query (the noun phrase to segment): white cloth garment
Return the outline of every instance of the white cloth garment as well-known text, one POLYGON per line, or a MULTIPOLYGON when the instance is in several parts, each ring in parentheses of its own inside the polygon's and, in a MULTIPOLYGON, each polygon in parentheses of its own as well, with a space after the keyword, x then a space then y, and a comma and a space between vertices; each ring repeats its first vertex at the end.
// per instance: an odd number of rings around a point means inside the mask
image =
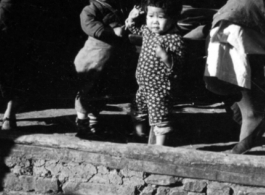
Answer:
POLYGON ((251 89, 251 72, 250 65, 248 59, 248 54, 265 54, 265 35, 258 32, 254 30, 247 28, 231 23, 228 21, 221 21, 218 26, 212 29, 210 33, 209 40, 207 62, 206 60, 205 76, 212 77, 216 77, 221 80, 241 87, 251 89))

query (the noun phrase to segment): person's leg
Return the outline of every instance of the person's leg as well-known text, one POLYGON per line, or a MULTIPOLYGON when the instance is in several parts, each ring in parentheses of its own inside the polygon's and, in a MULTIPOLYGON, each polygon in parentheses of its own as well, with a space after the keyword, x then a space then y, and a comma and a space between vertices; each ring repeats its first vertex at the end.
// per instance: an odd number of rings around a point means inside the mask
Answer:
POLYGON ((133 101, 131 109, 131 116, 133 124, 133 130, 132 137, 133 135, 133 140, 137 142, 146 142, 146 139, 148 131, 149 126, 148 123, 148 115, 147 106, 145 102, 145 98, 143 90, 143 88, 139 88, 136 94, 135 100, 133 101))
POLYGON ((132 116, 133 126, 133 130, 132 135, 133 141, 140 142, 145 142, 147 141, 148 133, 149 129, 148 120, 147 114, 141 114, 134 112, 133 112, 132 116))
POLYGON ((163 145, 167 145, 168 143, 168 136, 171 131, 173 131, 173 127, 172 124, 173 118, 172 114, 174 103, 172 96, 173 92, 172 86, 176 86, 176 83, 172 82, 171 79, 167 78, 161 78, 161 83, 158 82, 156 83, 154 89, 150 90, 148 94, 148 110, 150 126, 151 126, 149 137, 149 144, 163 145))
POLYGON ((16 128, 17 127, 16 122, 16 114, 18 109, 19 101, 18 95, 19 93, 16 89, 20 88, 17 86, 15 86, 15 80, 16 80, 14 75, 15 75, 14 71, 5 72, 5 70, 3 70, 3 74, 0 74, 2 80, 0 82, 0 90, 2 94, 4 101, 6 104, 7 105, 3 118, 2 130, 12 130, 16 128))
POLYGON ((237 124, 242 125, 242 115, 239 107, 237 103, 236 102, 232 104, 229 109, 232 111, 233 119, 237 124))
POLYGON ((172 126, 168 124, 169 125, 159 126, 154 126, 154 131, 156 139, 156 143, 154 144, 159 145, 167 145, 167 142, 169 133, 173 131, 173 130, 172 126))
POLYGON ((169 136, 168 136, 171 131, 173 131, 172 120, 172 115, 173 101, 171 101, 171 98, 159 92, 161 99, 149 101, 149 119, 151 127, 149 135, 149 144, 163 145, 167 145, 169 136))
POLYGON ((240 109, 242 116, 242 124, 240 132, 240 136, 239 140, 241 141, 242 140, 251 134, 260 123, 262 121, 263 117, 263 113, 257 111, 257 106, 254 98, 250 90, 242 90, 242 99, 237 103, 240 109))
POLYGON ((240 136, 239 141, 231 151, 232 153, 237 154, 242 154, 246 152, 252 148, 260 144, 261 139, 265 130, 265 122, 263 117, 264 113, 264 106, 263 99, 265 98, 259 99, 264 96, 263 93, 259 95, 257 94, 255 90, 251 89, 252 90, 248 90, 244 89, 246 90, 242 90, 242 98, 240 102, 238 102, 239 107, 242 114, 242 124, 240 132, 240 136))
POLYGON ((106 102, 102 100, 97 100, 99 101, 94 100, 96 101, 91 101, 90 103, 89 110, 89 114, 88 112, 87 116, 89 120, 89 124, 90 132, 99 135, 97 136, 101 135, 101 137, 103 132, 104 134, 104 128, 101 116, 100 117, 100 113, 104 108, 106 104, 106 102))
POLYGON ((79 91, 75 99, 75 109, 77 114, 76 121, 75 120, 78 133, 84 132, 89 130, 89 119, 87 115, 88 114, 86 109, 82 102, 83 102, 83 95, 81 91, 79 91))
POLYGON ((165 134, 163 135, 156 135, 156 145, 166 145, 166 138, 167 138, 165 134))
POLYGON ((148 123, 147 125, 146 121, 135 121, 134 124, 135 132, 134 132, 137 137, 145 137, 148 130, 148 123))
POLYGON ((17 127, 16 120, 16 112, 18 104, 16 99, 11 99, 13 100, 8 101, 6 110, 5 111, 3 119, 3 123, 1 129, 4 130, 12 130, 16 128, 17 127))
POLYGON ((92 100, 93 98, 91 94, 93 94, 93 88, 98 77, 98 74, 94 74, 90 72, 91 73, 81 73, 77 76, 79 76, 79 81, 78 85, 80 86, 80 89, 77 94, 75 100, 75 108, 77 115, 76 121, 76 125, 78 133, 77 136, 85 134, 91 133, 89 123, 90 125, 90 120, 88 116, 88 114, 92 112, 91 110, 92 100))
POLYGON ((154 126, 151 126, 149 134, 148 143, 150 145, 155 145, 156 143, 156 137, 154 131, 154 126))

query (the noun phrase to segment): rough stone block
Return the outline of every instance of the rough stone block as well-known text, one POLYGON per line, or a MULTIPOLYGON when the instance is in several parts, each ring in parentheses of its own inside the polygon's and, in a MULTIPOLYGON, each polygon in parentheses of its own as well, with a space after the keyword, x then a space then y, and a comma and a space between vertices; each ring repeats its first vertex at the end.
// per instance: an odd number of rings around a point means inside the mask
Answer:
POLYGON ((76 180, 80 179, 85 182, 89 181, 97 172, 97 170, 95 166, 88 164, 84 164, 70 163, 72 164, 68 164, 67 167, 60 168, 63 170, 60 179, 62 180, 66 180, 67 178, 70 180, 76 180))
POLYGON ((265 192, 261 192, 257 191, 254 189, 253 188, 253 192, 249 192, 251 191, 250 187, 248 190, 250 191, 246 192, 248 191, 239 191, 235 194, 238 195, 265 195, 265 192))
POLYGON ((176 188, 171 188, 170 193, 169 191, 169 195, 186 195, 189 193, 185 191, 184 191, 183 187, 174 187, 176 188))
POLYGON ((207 186, 207 195, 209 194, 210 195, 230 195, 234 193, 234 191, 230 185, 225 183, 213 182, 209 182, 207 186))
POLYGON ((41 193, 46 193, 57 192, 59 188, 58 183, 59 182, 55 179, 45 178, 36 178, 35 183, 35 191, 41 193))
POLYGON ((15 158, 7 158, 5 162, 6 165, 11 168, 11 172, 17 175, 32 175, 32 169, 31 162, 27 159, 21 158, 17 158, 13 157, 15 158))
POLYGON ((198 193, 192 192, 188 192, 188 195, 207 195, 204 193, 198 193))
POLYGON ((124 187, 120 187, 118 190, 118 194, 116 195, 135 195, 136 188, 133 186, 122 186, 124 187))
POLYGON ((96 167, 92 166, 93 165, 88 165, 72 162, 69 163, 64 165, 59 165, 51 167, 50 168, 54 170, 61 170, 61 174, 59 171, 61 181, 65 181, 68 177, 69 180, 79 179, 81 179, 84 181, 88 181, 93 175, 97 173, 96 167))
POLYGON ((23 189, 23 191, 27 192, 35 190, 35 186, 34 177, 30 176, 20 176, 19 179, 21 181, 23 189))
POLYGON ((151 175, 145 179, 145 181, 147 184, 151 184, 163 186, 168 186, 176 183, 177 181, 176 182, 175 177, 163 175, 151 175))
POLYGON ((22 191, 23 187, 21 182, 17 176, 11 173, 9 175, 8 173, 4 179, 3 184, 4 182, 4 189, 14 191, 22 191))
POLYGON ((51 174, 49 172, 48 170, 43 167, 45 166, 34 166, 33 169, 33 175, 39 177, 37 176, 43 177, 45 177, 51 174))
POLYGON ((123 178, 123 185, 128 186, 141 186, 145 185, 145 183, 143 179, 136 177, 131 177, 129 178, 123 178))
POLYGON ((70 178, 75 178, 73 177, 82 178, 83 171, 82 167, 83 169, 82 165, 78 164, 79 163, 70 162, 69 163, 65 165, 65 170, 67 170, 69 177, 70 178))
POLYGON ((15 166, 19 161, 16 157, 14 157, 10 156, 10 157, 5 158, 5 165, 11 168, 15 166))
POLYGON ((89 183, 93 183, 106 184, 110 184, 110 180, 108 175, 96 174, 98 175, 93 176, 89 181, 89 183))
POLYGON ((230 187, 226 186, 228 187, 224 187, 221 189, 207 189, 207 195, 232 195, 233 193, 233 191, 230 187))
POLYGON ((22 167, 19 165, 15 165, 14 168, 11 169, 12 173, 16 174, 17 175, 21 175, 21 171, 22 167))
MULTIPOLYGON (((244 186, 240 185, 234 185, 230 184, 234 191, 234 194, 237 195, 239 194, 244 195, 265 195, 265 188, 259 187, 244 186)), ((228 183, 227 185, 229 185, 228 183)))
POLYGON ((69 182, 66 182, 62 187, 63 192, 66 194, 70 194, 74 192, 75 192, 78 187, 80 183, 78 182, 73 182, 75 181, 71 182, 73 181, 69 182))
POLYGON ((68 182, 63 186, 63 190, 64 194, 86 195, 134 195, 135 189, 134 187, 130 187, 128 186, 126 187, 114 185, 109 185, 86 183, 80 183, 68 182))
POLYGON ((119 172, 126 177, 136 177, 143 178, 143 172, 139 172, 126 169, 123 169, 119 172))
POLYGON ((164 187, 159 187, 157 190, 156 195, 168 195, 168 193, 170 190, 170 188, 164 187))
POLYGON ((184 181, 183 179, 184 189, 185 191, 192 192, 202 192, 206 189, 207 183, 207 182, 203 180, 199 180, 185 179, 184 181))
POLYGON ((49 171, 50 171, 50 172, 53 177, 57 177, 60 173, 63 167, 64 166, 60 163, 57 162, 59 161, 53 160, 51 161, 47 161, 45 164, 45 169, 49 171))
POLYGON ((60 182, 64 183, 71 175, 71 170, 68 169, 68 167, 62 165, 61 170, 61 171, 58 178, 60 182))
POLYGON ((105 174, 109 174, 109 171, 106 167, 102 166, 98 166, 97 169, 98 169, 98 173, 105 174))
POLYGON ((83 168, 84 173, 88 175, 93 175, 97 174, 97 170, 96 167, 90 164, 85 164, 83 168))
POLYGON ((156 192, 156 188, 151 186, 152 185, 148 185, 148 186, 144 188, 142 192, 141 191, 140 195, 152 195, 156 192))
POLYGON ((45 162, 45 160, 43 159, 39 159, 34 162, 34 166, 39 167, 44 166, 45 162))
POLYGON ((112 170, 114 171, 110 171, 109 178, 110 183, 116 185, 121 185, 122 183, 122 179, 120 175, 118 174, 117 170, 112 170))

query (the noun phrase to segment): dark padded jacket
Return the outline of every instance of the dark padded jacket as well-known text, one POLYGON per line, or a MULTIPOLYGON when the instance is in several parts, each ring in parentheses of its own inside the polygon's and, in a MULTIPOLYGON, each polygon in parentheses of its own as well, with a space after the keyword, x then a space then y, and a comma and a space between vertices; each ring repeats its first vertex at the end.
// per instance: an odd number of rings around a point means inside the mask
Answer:
POLYGON ((81 22, 81 26, 84 32, 89 36, 105 41, 110 41, 110 40, 114 41, 117 37, 114 33, 113 28, 122 26, 123 23, 122 18, 119 17, 119 11, 112 6, 110 10, 108 7, 104 6, 104 3, 111 5, 108 0, 91 0, 89 5, 85 7, 82 11, 80 15, 81 22))
POLYGON ((256 30, 264 34, 265 34, 265 1, 263 0, 228 0, 228 1, 214 16, 213 20, 212 27, 216 26, 218 22, 222 20, 226 20, 236 24, 256 30))

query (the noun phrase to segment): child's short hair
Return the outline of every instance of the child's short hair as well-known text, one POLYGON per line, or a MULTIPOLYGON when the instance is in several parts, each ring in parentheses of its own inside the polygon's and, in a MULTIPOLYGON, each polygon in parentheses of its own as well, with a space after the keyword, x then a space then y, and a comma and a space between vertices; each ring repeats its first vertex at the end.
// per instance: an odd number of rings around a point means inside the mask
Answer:
POLYGON ((173 17, 174 18, 179 16, 182 10, 183 3, 182 0, 143 0, 142 3, 143 6, 146 11, 147 11, 147 6, 151 6, 158 7, 164 9, 166 13, 169 17, 173 17))

